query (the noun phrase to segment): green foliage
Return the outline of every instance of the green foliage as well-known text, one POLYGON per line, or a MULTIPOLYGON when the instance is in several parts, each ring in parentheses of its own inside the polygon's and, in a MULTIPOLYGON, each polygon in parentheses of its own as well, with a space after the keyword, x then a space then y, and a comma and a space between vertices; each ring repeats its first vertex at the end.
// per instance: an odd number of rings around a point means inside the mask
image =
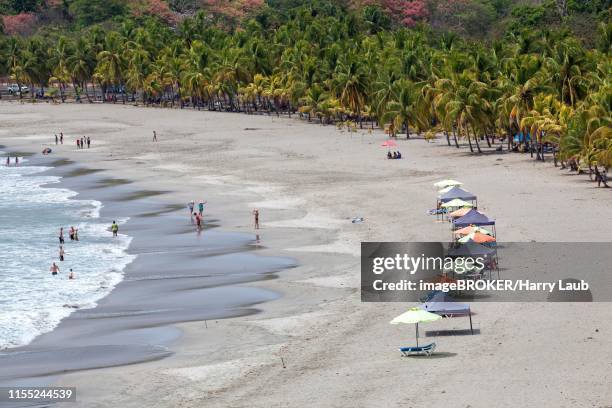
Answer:
POLYGON ((127 6, 124 0, 70 0, 68 8, 69 12, 76 24, 82 27, 107 20, 113 17, 125 14, 127 10, 127 6))

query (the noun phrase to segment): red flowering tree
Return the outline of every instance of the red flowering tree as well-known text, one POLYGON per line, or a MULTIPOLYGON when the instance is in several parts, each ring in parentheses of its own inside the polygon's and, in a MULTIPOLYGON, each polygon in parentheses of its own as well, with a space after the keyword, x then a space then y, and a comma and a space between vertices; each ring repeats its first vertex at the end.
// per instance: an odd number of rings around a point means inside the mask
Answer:
POLYGON ((17 34, 24 35, 30 34, 34 31, 35 27, 34 26, 37 20, 36 14, 31 13, 19 13, 21 14, 3 16, 4 32, 9 35, 13 35, 17 34))
POLYGON ((361 8, 367 6, 375 6, 380 7, 394 22, 410 27, 414 26, 417 22, 425 20, 429 17, 429 11, 426 0, 364 0, 358 1, 354 4, 355 8, 361 8))
POLYGON ((138 0, 130 4, 133 15, 137 16, 148 15, 155 16, 169 23, 175 23, 179 20, 179 16, 171 10, 168 4, 162 0, 138 0))

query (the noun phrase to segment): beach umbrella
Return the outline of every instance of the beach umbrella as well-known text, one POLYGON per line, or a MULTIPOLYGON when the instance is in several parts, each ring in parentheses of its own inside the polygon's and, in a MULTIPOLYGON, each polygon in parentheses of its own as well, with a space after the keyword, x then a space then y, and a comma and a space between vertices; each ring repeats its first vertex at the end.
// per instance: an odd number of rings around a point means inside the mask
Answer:
POLYGON ((492 232, 484 228, 471 225, 466 227, 465 227, 455 231, 454 232, 455 235, 468 235, 476 232, 488 235, 493 235, 492 232))
POLYGON ((464 207, 473 207, 473 204, 470 203, 466 201, 459 199, 454 199, 452 200, 447 202, 441 205, 441 207, 445 208, 464 207))
POLYGON ((451 218, 457 218, 462 217, 466 214, 471 210, 469 207, 465 207, 467 208, 462 208, 452 212, 447 215, 451 218))
POLYGON ((458 240, 459 243, 466 243, 470 241, 470 240, 477 243, 483 243, 494 242, 497 240, 496 239, 489 235, 484 234, 477 232, 473 232, 463 237, 458 240))
POLYGON ((397 147, 397 144, 392 140, 387 140, 381 144, 381 147, 387 147, 390 151, 391 147, 397 147))
POLYGON ((390 324, 415 324, 416 330, 416 342, 418 348, 418 336, 419 338, 418 324, 421 323, 431 322, 439 320, 442 318, 441 316, 424 310, 418 307, 410 309, 406 312, 398 316, 391 321, 390 324))
POLYGON ((458 186, 464 184, 462 182, 450 179, 446 179, 448 180, 444 180, 434 183, 434 186, 440 189, 442 189, 448 187, 458 186))

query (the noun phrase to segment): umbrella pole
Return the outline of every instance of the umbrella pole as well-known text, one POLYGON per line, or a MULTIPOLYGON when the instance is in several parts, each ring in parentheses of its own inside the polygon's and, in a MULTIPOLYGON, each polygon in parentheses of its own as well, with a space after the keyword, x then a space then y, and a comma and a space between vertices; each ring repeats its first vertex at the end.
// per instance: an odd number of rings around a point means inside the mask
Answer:
POLYGON ((418 342, 419 334, 418 327, 418 323, 416 323, 416 345, 418 348, 418 342))
POLYGON ((473 329, 472 321, 471 308, 469 310, 469 314, 470 328, 472 336, 474 334, 473 329))

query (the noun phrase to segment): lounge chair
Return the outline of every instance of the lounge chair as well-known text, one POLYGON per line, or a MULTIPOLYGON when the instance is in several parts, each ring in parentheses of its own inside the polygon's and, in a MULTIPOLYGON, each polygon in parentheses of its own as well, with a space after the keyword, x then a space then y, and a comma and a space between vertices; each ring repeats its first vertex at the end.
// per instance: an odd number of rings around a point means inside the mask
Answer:
POLYGON ((423 346, 407 347, 403 347, 399 349, 404 356, 419 355, 425 355, 430 356, 434 351, 436 347, 436 342, 423 346))

